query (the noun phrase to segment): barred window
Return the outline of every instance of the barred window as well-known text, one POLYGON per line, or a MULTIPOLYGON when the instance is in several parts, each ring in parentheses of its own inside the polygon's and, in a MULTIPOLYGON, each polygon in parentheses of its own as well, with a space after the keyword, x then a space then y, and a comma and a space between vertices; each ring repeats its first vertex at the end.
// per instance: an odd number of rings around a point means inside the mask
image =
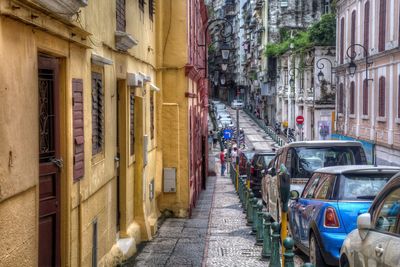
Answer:
POLYGON ((153 19, 155 12, 155 0, 149 0, 149 17, 152 22, 153 20, 153 19))
POLYGON ((145 0, 139 0, 139 8, 143 13, 144 11, 145 0))
POLYGON ((369 49, 369 40, 370 16, 370 1, 366 2, 364 10, 364 45, 367 52, 369 49))
POLYGON ((116 27, 117 31, 125 32, 126 30, 126 4, 125 0, 117 0, 116 3, 116 27))
POLYGON ((154 123, 154 92, 151 92, 150 95, 150 135, 151 139, 154 139, 154 128, 155 130, 154 123))
MULTIPOLYGON (((355 44, 356 32, 356 11, 354 10, 351 15, 351 45, 355 44)), ((354 54, 355 56, 355 46, 352 46, 351 52, 353 57, 354 54)))
POLYGON ((129 104, 130 108, 130 147, 130 154, 132 157, 135 153, 135 148, 134 150, 135 142, 135 101, 135 94, 136 93, 132 92, 130 94, 130 100, 129 104))
POLYGON ((378 51, 381 52, 385 50, 386 29, 386 0, 380 0, 379 15, 379 36, 378 51))
POLYGON ((338 102, 338 112, 343 114, 344 108, 344 88, 343 83, 340 83, 339 87, 338 102))
POLYGON ((339 58, 340 64, 343 64, 344 62, 344 33, 345 29, 344 24, 344 18, 341 19, 340 28, 340 53, 339 58))
POLYGON ((92 155, 98 154, 98 153, 102 152, 103 147, 104 131, 104 112, 103 89, 103 85, 102 74, 97 72, 92 72, 92 155))

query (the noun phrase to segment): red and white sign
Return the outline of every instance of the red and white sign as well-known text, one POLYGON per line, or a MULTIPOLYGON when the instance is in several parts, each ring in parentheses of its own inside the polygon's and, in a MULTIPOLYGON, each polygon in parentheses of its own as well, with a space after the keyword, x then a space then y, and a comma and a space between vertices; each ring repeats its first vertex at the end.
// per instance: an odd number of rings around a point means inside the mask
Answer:
POLYGON ((304 123, 304 117, 300 115, 296 117, 296 123, 301 125, 302 124, 304 123))

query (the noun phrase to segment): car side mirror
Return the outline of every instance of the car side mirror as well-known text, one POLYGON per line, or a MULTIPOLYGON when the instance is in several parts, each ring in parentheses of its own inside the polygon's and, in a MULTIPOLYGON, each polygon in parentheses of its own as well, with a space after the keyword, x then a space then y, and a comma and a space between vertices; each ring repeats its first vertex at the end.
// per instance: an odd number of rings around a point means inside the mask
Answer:
POLYGON ((290 200, 298 201, 297 200, 299 199, 300 195, 300 194, 297 190, 293 190, 291 191, 290 192, 290 200))
POLYGON ((368 233, 369 229, 371 229, 371 214, 369 213, 365 213, 360 215, 357 217, 357 228, 359 232, 361 239, 365 239, 368 233))

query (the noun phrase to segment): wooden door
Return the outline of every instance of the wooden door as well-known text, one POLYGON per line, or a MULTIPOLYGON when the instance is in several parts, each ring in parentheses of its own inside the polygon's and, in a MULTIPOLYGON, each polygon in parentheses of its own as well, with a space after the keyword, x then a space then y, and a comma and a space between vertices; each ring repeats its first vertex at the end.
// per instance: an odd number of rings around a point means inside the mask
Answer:
POLYGON ((58 77, 59 61, 55 58, 44 56, 39 56, 38 61, 39 116, 39 267, 60 266, 60 205, 59 201, 60 189, 60 170, 62 167, 62 160, 60 159, 59 142, 59 113, 58 109, 59 105, 59 94, 58 77))

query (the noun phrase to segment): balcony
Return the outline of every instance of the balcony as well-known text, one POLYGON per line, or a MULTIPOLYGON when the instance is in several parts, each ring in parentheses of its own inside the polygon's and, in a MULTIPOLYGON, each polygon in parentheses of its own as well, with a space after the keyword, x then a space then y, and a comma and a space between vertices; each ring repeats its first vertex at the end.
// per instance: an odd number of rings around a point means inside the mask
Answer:
POLYGON ((120 50, 121 51, 126 51, 134 46, 138 44, 138 42, 129 34, 125 32, 117 31, 115 33, 115 43, 116 49, 120 50))
POLYGON ((70 18, 82 7, 83 7, 87 6, 88 2, 88 0, 36 0, 37 3, 41 6, 48 10, 49 10, 59 16, 64 17, 70 18))

